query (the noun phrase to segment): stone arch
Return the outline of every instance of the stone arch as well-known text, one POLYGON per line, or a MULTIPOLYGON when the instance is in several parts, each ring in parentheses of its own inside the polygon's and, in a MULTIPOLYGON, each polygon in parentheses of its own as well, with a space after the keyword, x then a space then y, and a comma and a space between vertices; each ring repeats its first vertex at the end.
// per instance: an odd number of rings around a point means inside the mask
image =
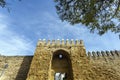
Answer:
POLYGON ((58 73, 64 74, 65 72, 65 77, 66 79, 64 80, 73 80, 73 73, 71 61, 70 56, 70 54, 66 51, 62 49, 58 49, 60 50, 55 50, 55 52, 53 52, 53 54, 51 64, 51 77, 52 79, 50 80, 55 80, 55 74, 58 73))

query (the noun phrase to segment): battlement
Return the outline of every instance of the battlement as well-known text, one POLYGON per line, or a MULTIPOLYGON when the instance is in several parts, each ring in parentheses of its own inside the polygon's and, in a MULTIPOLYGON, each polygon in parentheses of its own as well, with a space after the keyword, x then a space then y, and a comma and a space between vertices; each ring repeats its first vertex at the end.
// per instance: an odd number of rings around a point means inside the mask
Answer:
POLYGON ((93 58, 98 57, 120 57, 120 51, 116 50, 112 51, 98 51, 94 52, 96 51, 88 52, 87 55, 89 57, 95 57, 93 58))
POLYGON ((52 46, 50 47, 55 46, 61 46, 59 47, 68 46, 84 46, 83 40, 77 40, 79 39, 73 40, 74 39, 68 40, 70 39, 63 40, 65 39, 59 40, 61 39, 54 40, 50 40, 42 39, 44 40, 40 39, 39 40, 37 44, 37 46, 52 46))

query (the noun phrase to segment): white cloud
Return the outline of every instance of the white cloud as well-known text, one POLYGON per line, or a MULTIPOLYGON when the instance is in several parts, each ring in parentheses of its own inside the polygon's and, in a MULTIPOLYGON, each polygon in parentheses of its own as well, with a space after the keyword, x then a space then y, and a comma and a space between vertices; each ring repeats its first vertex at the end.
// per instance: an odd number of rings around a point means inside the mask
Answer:
POLYGON ((23 36, 24 35, 18 35, 20 34, 13 32, 15 31, 10 30, 10 27, 12 26, 9 26, 10 22, 8 17, 2 14, 0 14, 0 54, 5 55, 29 55, 33 54, 34 48, 32 45, 32 42, 28 39, 23 36))
MULTIPOLYGON (((32 38, 36 39, 35 37, 43 39, 43 38, 48 39, 66 39, 80 39, 84 40, 84 43, 87 51, 91 51, 110 50, 116 50, 114 49, 120 50, 119 45, 120 47, 120 41, 117 35, 113 33, 109 32, 106 34, 102 36, 100 36, 96 34, 91 34, 87 28, 86 30, 86 27, 80 24, 76 25, 73 26, 66 22, 62 22, 56 17, 58 16, 47 12, 44 13, 43 11, 43 15, 41 12, 40 17, 36 17, 31 20, 27 19, 29 20, 26 19, 27 22, 23 21, 20 21, 21 25, 25 27, 26 28, 26 32, 28 31, 32 31, 33 34, 37 34, 32 37, 32 38)), ((5 25, 3 21, 1 23, 2 27, 0 29, 0 38, 1 38, 1 34, 2 36, 2 40, 0 39, 0 41, 2 44, 4 40, 4 43, 2 48, 7 47, 8 53, 11 51, 9 50, 14 50, 10 52, 21 52, 23 55, 24 53, 32 50, 33 51, 34 49, 32 45, 31 46, 31 41, 22 36, 11 31, 8 26, 10 25, 6 22, 6 24, 5 25), (12 47, 11 46, 14 42, 17 43, 14 45, 18 47, 14 47, 13 44, 12 47), (8 44, 9 42, 11 49, 10 47, 9 49, 8 44), (7 37, 3 37, 4 34, 7 37), (6 40, 7 44, 5 42, 6 40), (9 37, 9 41, 8 39, 9 37), (10 35, 7 35, 8 34, 10 35)), ((28 35, 24 34, 27 36, 30 36, 28 35)), ((38 16, 37 14, 36 16, 38 16)), ((4 21, 6 21, 5 19, 4 21)), ((36 43, 35 41, 34 43, 36 43)), ((2 51, 1 49, 0 51, 2 51)))
POLYGON ((63 38, 67 39, 68 38, 76 38, 80 39, 82 34, 82 37, 84 32, 85 34, 86 30, 86 28, 85 30, 83 25, 80 25, 80 27, 78 26, 72 26, 66 22, 61 22, 58 18, 57 19, 55 15, 52 15, 48 13, 43 13, 45 14, 41 15, 46 17, 42 18, 41 17, 42 21, 38 22, 39 26, 37 27, 36 25, 37 29, 36 27, 37 31, 36 29, 37 33, 36 31, 37 36, 43 35, 44 37, 45 38, 50 39, 54 39, 61 38, 59 39, 63 38))
POLYGON ((118 37, 119 36, 113 33, 109 32, 102 36, 99 36, 99 35, 95 33, 96 34, 91 34, 87 28, 86 30, 86 27, 80 24, 72 26, 68 23, 66 22, 62 22, 59 20, 60 19, 55 16, 57 15, 52 14, 45 12, 47 13, 45 13, 41 16, 45 16, 45 18, 43 18, 41 22, 36 31, 37 36, 40 36, 40 39, 42 35, 43 38, 50 39, 58 39, 56 38, 63 39, 61 38, 68 39, 66 38, 71 39, 80 39, 84 40, 84 41, 86 48, 87 51, 108 50, 116 50, 114 49, 120 50, 120 41, 118 37))

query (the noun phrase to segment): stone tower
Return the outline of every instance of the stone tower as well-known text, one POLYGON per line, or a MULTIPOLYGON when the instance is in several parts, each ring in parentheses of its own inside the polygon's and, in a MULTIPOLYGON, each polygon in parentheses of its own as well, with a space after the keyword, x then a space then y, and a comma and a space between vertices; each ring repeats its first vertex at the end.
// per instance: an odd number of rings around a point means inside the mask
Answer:
POLYGON ((83 41, 81 40, 68 40, 68 38, 65 42, 62 38, 62 40, 57 39, 59 40, 55 40, 49 41, 51 40, 46 41, 44 38, 43 40, 39 40, 37 44, 37 45, 33 59, 31 63, 30 69, 27 77, 27 80, 55 80, 57 76, 57 73, 66 75, 64 76, 65 80, 79 80, 81 76, 80 75, 80 74, 82 70, 80 68, 85 61, 86 57, 86 53, 83 41))

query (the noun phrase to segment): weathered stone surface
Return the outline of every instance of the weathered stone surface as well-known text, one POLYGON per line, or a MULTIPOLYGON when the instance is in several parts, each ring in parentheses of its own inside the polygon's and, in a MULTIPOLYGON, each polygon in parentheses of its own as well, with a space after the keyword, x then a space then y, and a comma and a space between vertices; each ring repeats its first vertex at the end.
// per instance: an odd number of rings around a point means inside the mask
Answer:
POLYGON ((63 73, 67 73, 68 78, 66 79, 69 80, 78 79, 79 76, 78 75, 81 70, 80 67, 82 63, 87 63, 83 60, 86 59, 86 57, 87 59, 86 54, 83 42, 81 39, 81 41, 77 40, 74 42, 72 39, 71 41, 67 39, 66 41, 62 40, 61 42, 58 38, 58 40, 53 40, 51 44, 49 40, 48 39, 48 43, 43 40, 43 41, 41 40, 38 42, 36 50, 32 61, 31 66, 29 71, 27 80, 33 80, 31 79, 37 80, 41 79, 46 80, 46 79, 49 80, 54 80, 54 77, 55 73, 59 72, 63 73), (59 57, 59 55, 62 55, 63 57, 61 60, 59 57), (37 75, 41 75, 41 76, 37 76, 37 75), (83 57, 84 59, 82 59, 83 57), (37 68, 37 72, 36 70, 37 68), (39 77, 39 79, 37 78, 39 77), (43 75, 44 74, 46 75, 43 75))
POLYGON ((4 74, 0 79, 1 80, 54 80, 54 76, 56 72, 67 73, 67 77, 66 80, 120 80, 120 51, 103 51, 89 52, 88 56, 87 56, 83 42, 83 41, 76 40, 76 41, 71 40, 63 41, 65 40, 60 41, 59 38, 56 42, 56 40, 54 40, 51 42, 49 39, 48 42, 40 40, 37 45, 33 59, 31 58, 33 57, 10 57, 0 56, 0 74, 3 69, 5 64, 8 63, 9 65, 4 74), (59 55, 62 55, 62 58, 59 57, 59 55), (30 65, 30 70, 29 68, 30 65), (29 74, 28 72, 29 69, 29 74), (32 59, 32 63, 31 61, 32 59), (30 64, 31 62, 31 66, 30 64), (27 79, 26 78, 27 76, 27 79))
POLYGON ((26 80, 27 75, 30 65, 32 58, 32 56, 0 56, 0 80, 26 80), (7 64, 8 64, 8 67, 6 68, 3 67, 7 64), (4 72, 3 74, 1 73, 4 72))

